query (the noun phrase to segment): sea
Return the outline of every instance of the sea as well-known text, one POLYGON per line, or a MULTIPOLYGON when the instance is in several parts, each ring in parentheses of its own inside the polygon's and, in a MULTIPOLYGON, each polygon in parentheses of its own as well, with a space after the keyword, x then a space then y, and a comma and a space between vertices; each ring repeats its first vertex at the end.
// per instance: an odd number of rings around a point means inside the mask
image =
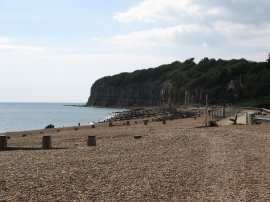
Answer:
POLYGON ((47 125, 52 124, 56 127, 65 127, 78 125, 79 122, 81 125, 85 125, 90 124, 94 122, 103 121, 113 116, 114 112, 120 112, 126 109, 105 108, 87 107, 82 107, 84 103, 0 103, 0 133, 21 131, 41 129, 45 128, 47 125))

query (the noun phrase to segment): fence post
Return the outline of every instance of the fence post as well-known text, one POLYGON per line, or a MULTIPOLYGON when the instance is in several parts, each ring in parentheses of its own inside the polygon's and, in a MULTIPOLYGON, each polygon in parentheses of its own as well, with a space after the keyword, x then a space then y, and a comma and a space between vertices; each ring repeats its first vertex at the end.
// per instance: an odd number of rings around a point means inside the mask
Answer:
POLYGON ((0 150, 6 150, 7 148, 7 136, 0 136, 0 150))
POLYGON ((52 144, 51 140, 51 136, 43 136, 42 143, 42 148, 45 149, 51 149, 52 144))
POLYGON ((88 136, 87 145, 88 146, 96 146, 96 136, 88 136))

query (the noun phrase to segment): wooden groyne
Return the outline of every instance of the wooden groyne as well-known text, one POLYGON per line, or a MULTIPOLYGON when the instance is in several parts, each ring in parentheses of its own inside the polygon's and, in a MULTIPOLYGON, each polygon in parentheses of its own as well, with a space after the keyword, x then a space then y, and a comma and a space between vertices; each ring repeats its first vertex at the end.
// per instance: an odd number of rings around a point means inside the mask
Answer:
POLYGON ((116 112, 114 117, 110 119, 112 120, 110 121, 119 121, 135 119, 141 119, 153 117, 158 121, 161 121, 165 119, 169 119, 174 120, 172 119, 186 118, 190 118, 199 116, 203 113, 199 109, 195 109, 185 110, 178 108, 154 108, 150 109, 138 108, 136 109, 132 109, 128 111, 120 112, 116 112))

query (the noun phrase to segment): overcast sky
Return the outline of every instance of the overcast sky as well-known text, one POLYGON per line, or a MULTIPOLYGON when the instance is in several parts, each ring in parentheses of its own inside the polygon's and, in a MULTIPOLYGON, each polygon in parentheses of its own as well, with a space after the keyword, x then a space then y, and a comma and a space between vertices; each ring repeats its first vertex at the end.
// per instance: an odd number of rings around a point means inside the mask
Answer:
POLYGON ((0 102, 18 101, 23 102, 86 102, 90 93, 90 88, 94 81, 104 76, 157 66, 177 60, 181 61, 193 57, 198 61, 205 57, 219 59, 243 58, 256 61, 265 61, 270 50, 270 0, 264 0, 0 0, 0 102))

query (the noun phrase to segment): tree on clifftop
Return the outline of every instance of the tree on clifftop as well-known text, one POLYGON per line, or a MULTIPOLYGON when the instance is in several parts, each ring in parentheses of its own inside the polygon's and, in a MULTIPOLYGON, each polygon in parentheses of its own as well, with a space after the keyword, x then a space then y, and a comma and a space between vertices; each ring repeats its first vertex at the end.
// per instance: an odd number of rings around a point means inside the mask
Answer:
POLYGON ((270 63, 270 52, 268 55, 268 60, 267 58, 266 62, 270 63))

